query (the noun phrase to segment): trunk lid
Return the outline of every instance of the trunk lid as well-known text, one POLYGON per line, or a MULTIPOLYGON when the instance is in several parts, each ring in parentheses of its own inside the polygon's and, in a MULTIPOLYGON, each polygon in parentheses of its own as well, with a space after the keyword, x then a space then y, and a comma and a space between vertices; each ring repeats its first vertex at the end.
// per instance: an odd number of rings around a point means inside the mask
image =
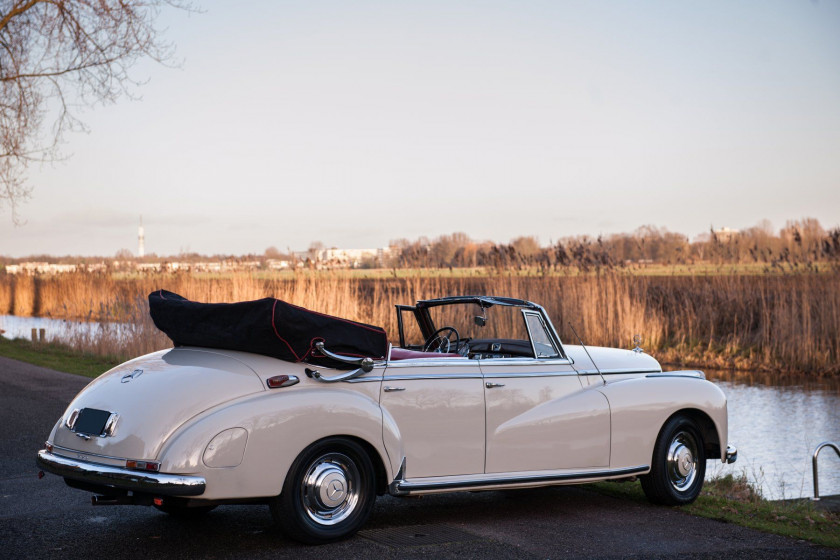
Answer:
POLYGON ((150 460, 156 459, 163 444, 179 426, 191 418, 224 402, 265 390, 262 381, 252 369, 238 359, 218 351, 195 348, 176 348, 147 355, 122 364, 100 376, 79 393, 69 406, 54 433, 53 444, 73 451, 75 457, 85 453, 91 461, 113 463, 109 458, 120 458, 150 460), (119 415, 113 435, 106 437, 93 436, 86 440, 67 428, 64 422, 74 409, 88 408, 112 412, 119 415))

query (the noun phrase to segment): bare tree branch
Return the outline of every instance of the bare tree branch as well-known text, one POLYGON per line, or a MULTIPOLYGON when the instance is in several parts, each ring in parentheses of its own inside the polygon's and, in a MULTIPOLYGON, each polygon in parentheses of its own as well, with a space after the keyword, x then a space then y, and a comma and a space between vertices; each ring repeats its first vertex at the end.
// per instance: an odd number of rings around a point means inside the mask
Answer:
POLYGON ((140 84, 128 72, 139 59, 148 58, 164 64, 172 58, 173 46, 163 40, 155 24, 162 9, 167 6, 194 11, 188 0, 0 0, 0 208, 9 207, 13 222, 19 223, 18 206, 29 198, 32 189, 25 179, 29 163, 60 160, 59 147, 67 131, 86 130, 74 112, 80 106, 112 103, 125 94, 132 98, 132 89, 140 84), (42 131, 47 119, 52 122, 49 132, 42 131))

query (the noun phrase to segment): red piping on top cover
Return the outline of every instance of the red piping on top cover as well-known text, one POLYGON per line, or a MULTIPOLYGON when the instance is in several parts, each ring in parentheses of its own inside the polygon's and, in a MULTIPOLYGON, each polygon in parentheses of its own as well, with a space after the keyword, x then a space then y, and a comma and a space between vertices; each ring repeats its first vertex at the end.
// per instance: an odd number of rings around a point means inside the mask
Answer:
POLYGON ((290 306, 311 313, 352 324, 379 334, 386 335, 384 329, 377 327, 373 327, 354 321, 321 313, 316 311, 311 310, 288 303, 286 303, 290 306))
MULTIPOLYGON (((309 348, 305 354, 301 357, 297 354, 287 340, 280 336, 277 330, 275 322, 275 312, 277 301, 275 298, 272 308, 272 315, 271 320, 272 328, 277 338, 283 342, 294 356, 296 360, 296 363, 305 360, 308 356, 312 356, 315 349, 315 344, 317 341, 326 342, 322 337, 315 337, 311 339, 309 348)), ((345 322, 368 329, 381 334, 385 335, 384 330, 374 329, 352 321, 316 312, 298 306, 290 305, 298 309, 345 322)), ((347 353, 343 355, 363 358, 368 357, 363 355, 347 353)))
POLYGON ((288 348, 296 358, 296 362, 300 362, 306 355, 302 358, 298 356, 292 347, 284 338, 280 336, 276 328, 274 317, 275 317, 275 312, 277 301, 276 298, 272 307, 272 311, 271 322, 273 330, 278 339, 285 343, 288 348))

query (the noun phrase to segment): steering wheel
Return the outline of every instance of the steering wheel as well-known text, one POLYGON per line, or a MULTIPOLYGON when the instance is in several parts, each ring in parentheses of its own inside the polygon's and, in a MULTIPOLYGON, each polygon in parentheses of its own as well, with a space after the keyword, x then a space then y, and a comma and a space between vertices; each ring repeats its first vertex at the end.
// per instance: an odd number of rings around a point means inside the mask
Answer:
POLYGON ((450 335, 454 334, 455 338, 455 350, 457 353, 461 340, 458 332, 454 327, 448 326, 444 326, 435 331, 426 341, 423 348, 426 353, 432 351, 442 353, 449 353, 451 346, 450 335), (448 332, 445 336, 441 333, 448 332))

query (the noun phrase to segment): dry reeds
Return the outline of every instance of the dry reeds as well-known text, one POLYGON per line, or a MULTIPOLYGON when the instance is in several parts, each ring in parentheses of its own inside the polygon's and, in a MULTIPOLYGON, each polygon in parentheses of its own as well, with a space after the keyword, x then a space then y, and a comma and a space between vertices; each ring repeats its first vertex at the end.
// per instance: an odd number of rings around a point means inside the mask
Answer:
POLYGON ((250 273, 220 275, 170 274, 125 277, 81 273, 38 277, 0 275, 0 314, 34 315, 116 322, 125 326, 106 325, 95 335, 77 336, 73 343, 77 348, 126 358, 167 346, 169 340, 155 329, 149 318, 146 295, 155 289, 165 288, 197 301, 226 302, 275 297, 318 311, 383 326, 395 342, 398 338, 394 305, 410 303, 420 299, 459 294, 483 294, 516 297, 534 301, 546 307, 565 342, 577 343, 568 325, 569 321, 587 344, 630 348, 633 334, 642 334, 644 348, 665 362, 705 366, 805 373, 814 376, 840 374, 840 276, 833 274, 806 274, 782 276, 738 275, 656 277, 615 274, 567 276, 491 276, 390 278, 350 278, 336 274, 300 275, 290 278, 250 273))

